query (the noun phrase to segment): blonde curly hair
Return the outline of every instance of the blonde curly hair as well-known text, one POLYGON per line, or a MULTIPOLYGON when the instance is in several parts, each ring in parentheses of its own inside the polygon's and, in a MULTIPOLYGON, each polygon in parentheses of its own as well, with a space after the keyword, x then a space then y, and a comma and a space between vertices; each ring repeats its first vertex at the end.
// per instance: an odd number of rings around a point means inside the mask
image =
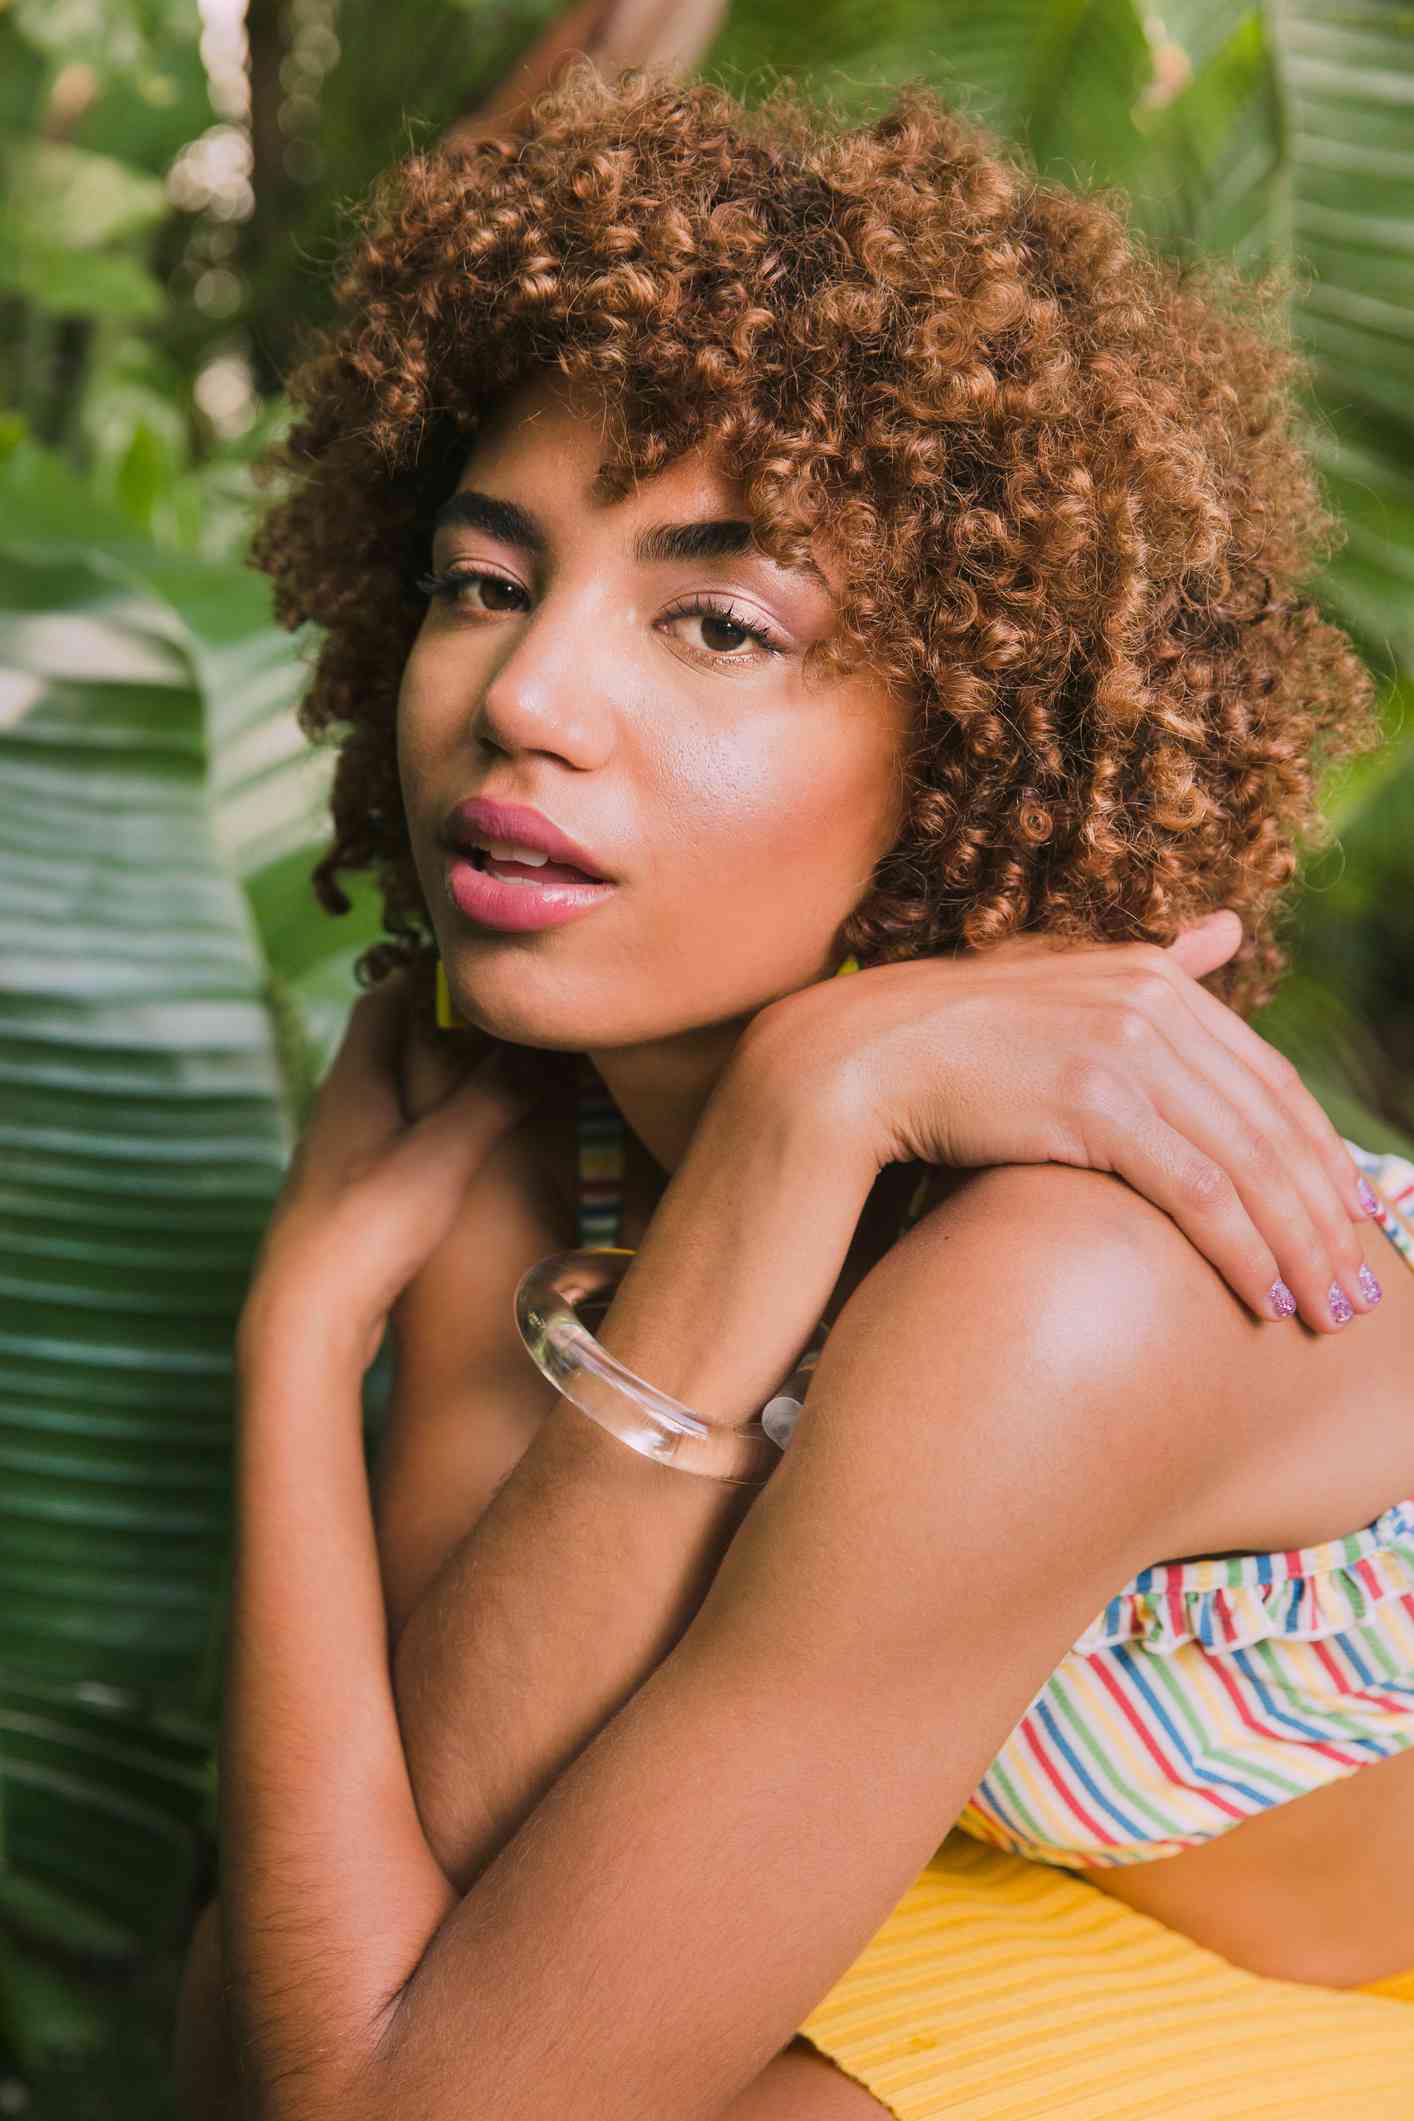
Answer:
POLYGON ((298 417, 259 471, 285 485, 256 530, 250 563, 272 576, 278 620, 324 629, 299 724, 312 741, 336 731, 332 843, 311 875, 326 910, 348 911, 338 870, 376 870, 387 932, 357 963, 361 982, 436 950, 407 840, 394 741, 399 677, 422 617, 429 528, 493 403, 546 367, 599 391, 615 425, 599 486, 609 500, 701 444, 742 482, 760 547, 787 566, 810 558, 812 533, 826 529, 843 579, 834 631, 806 656, 825 674, 865 665, 914 704, 901 832, 839 936, 864 964, 992 946, 1023 929, 1081 940, 1167 940, 1218 904, 1242 916, 1243 949, 1207 983, 1243 1013, 1268 999, 1287 960, 1273 933, 1302 839, 1324 837, 1316 784, 1330 762, 1380 741, 1371 678, 1346 635, 1299 589, 1336 534, 1299 435, 1303 364, 1286 331, 1283 279, 1247 283, 1229 266, 1156 258, 1126 224, 1123 199, 1040 182, 983 129, 914 83, 876 120, 846 128, 786 80, 753 112, 721 87, 630 69, 608 82, 580 59, 502 137, 406 157, 352 211, 356 230, 334 289, 343 316, 305 349, 288 385, 298 417))

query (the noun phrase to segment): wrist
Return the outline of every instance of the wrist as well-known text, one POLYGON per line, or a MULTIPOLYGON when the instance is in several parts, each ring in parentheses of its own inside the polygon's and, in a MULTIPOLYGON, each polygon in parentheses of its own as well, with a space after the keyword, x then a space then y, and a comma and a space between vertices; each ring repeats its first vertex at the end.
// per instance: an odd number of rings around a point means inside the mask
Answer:
POLYGON ((815 1013, 829 1005, 831 982, 825 982, 785 995, 757 1012, 738 1043, 727 1072, 735 1088, 757 1108, 792 1116, 801 1130, 817 1140, 822 1154, 846 1162, 866 1198, 881 1170, 898 1158, 898 1150, 879 1123, 877 1086, 864 1081, 853 1051, 840 1059, 834 1051, 837 1042, 821 1034, 830 1028, 830 1018, 815 1013))
POLYGON ((369 1321, 339 1311, 336 1305, 319 1303, 287 1287, 273 1288, 256 1281, 249 1290, 236 1327, 233 1344, 234 1366, 238 1380, 244 1383, 272 1370, 282 1373, 297 1364, 311 1366, 320 1376, 347 1375, 360 1384, 376 1346, 368 1348, 373 1329, 369 1321))
POLYGON ((836 1286, 877 1171, 868 1155, 832 1129, 830 1112, 778 1093, 778 1075, 753 1066, 729 1069, 720 1080, 596 1334, 605 1350, 661 1390, 689 1406, 710 1427, 736 1427, 756 1417, 803 1352, 836 1286))
POLYGON ((517 1321, 528 1352, 550 1383, 591 1421, 634 1452, 665 1467, 730 1484, 763 1485, 778 1462, 780 1445, 760 1420, 713 1422, 615 1355, 592 1331, 591 1316, 608 1306, 635 1258, 633 1251, 618 1248, 581 1250, 540 1262, 521 1279, 515 1299, 517 1321))

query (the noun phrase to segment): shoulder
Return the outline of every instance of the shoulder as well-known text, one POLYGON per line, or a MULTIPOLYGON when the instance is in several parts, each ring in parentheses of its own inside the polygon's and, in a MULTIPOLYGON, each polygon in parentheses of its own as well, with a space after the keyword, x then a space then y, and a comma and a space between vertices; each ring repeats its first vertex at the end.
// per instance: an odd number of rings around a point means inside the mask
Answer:
POLYGON ((888 1250, 852 1292, 824 1343, 790 1447, 729 1549, 704 1609, 700 1632, 726 1630, 732 1668, 742 1667, 763 1611, 798 1667, 848 1707, 866 1687, 954 1681, 974 1709, 978 1774, 1037 1687, 1116 1591, 1149 1563, 1212 1548, 1213 1499, 1232 1484, 1220 1366, 1207 1363, 1222 1305, 1242 1308, 1161 1212, 1107 1175, 1061 1167, 1018 1167, 969 1173, 888 1250))
POLYGON ((866 1369, 879 1401, 917 1405, 920 1382, 953 1427, 966 1426, 976 1452, 1001 1456, 1013 1473, 1027 1464, 1036 1479, 1065 1459, 1064 1489, 1077 1477, 1126 1512, 1136 1568, 1168 1554, 1201 1549, 1259 1442, 1250 1387, 1267 1331, 1164 1212, 1110 1174, 1051 1164, 997 1167, 958 1175, 950 1191, 889 1250, 853 1294, 831 1334, 835 1375, 847 1366, 863 1400, 866 1369))
POLYGON ((1166 1350, 1189 1350, 1196 1330, 1230 1348, 1252 1342, 1263 1328, 1166 1213, 1112 1174, 1051 1163, 994 1167, 958 1174, 950 1190, 888 1254, 903 1282, 920 1294, 934 1287, 951 1297, 965 1282, 969 1304, 994 1327, 1006 1326, 1006 1345, 1028 1347, 1078 1374, 1131 1376, 1166 1350))

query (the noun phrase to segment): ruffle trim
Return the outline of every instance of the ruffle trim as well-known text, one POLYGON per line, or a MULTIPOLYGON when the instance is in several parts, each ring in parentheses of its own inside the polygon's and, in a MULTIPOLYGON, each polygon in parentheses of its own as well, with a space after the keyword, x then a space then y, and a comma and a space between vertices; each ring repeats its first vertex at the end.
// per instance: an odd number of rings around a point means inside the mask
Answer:
POLYGON ((1143 1570, 1105 1608, 1074 1645, 1082 1655, 1132 1641, 1163 1655, 1191 1642, 1220 1651, 1244 1647, 1263 1639, 1313 1640, 1340 1634, 1367 1621, 1373 1608, 1392 1599, 1408 1600, 1406 1610, 1414 1617, 1414 1500, 1414 1496, 1391 1505, 1366 1527, 1343 1538, 1307 1548, 1164 1563, 1143 1570))
MULTIPOLYGON (((1163 1655, 1191 1642, 1217 1651, 1240 1648, 1265 1639, 1314 1640, 1340 1634, 1365 1622, 1373 1608, 1393 1598, 1407 1601, 1406 1610, 1414 1620, 1414 1496, 1388 1506, 1372 1523, 1342 1538, 1305 1548, 1162 1563, 1141 1571, 1105 1608, 1074 1645, 1081 1654, 1132 1642, 1163 1655)), ((1374 1152, 1341 1137, 1380 1198, 1380 1225, 1414 1268, 1414 1165, 1398 1154, 1374 1152)))
POLYGON ((1346 1147, 1376 1193, 1380 1204, 1379 1225, 1403 1255, 1407 1264, 1414 1269, 1414 1164, 1397 1152, 1374 1152, 1366 1150, 1348 1138, 1342 1137, 1346 1147))

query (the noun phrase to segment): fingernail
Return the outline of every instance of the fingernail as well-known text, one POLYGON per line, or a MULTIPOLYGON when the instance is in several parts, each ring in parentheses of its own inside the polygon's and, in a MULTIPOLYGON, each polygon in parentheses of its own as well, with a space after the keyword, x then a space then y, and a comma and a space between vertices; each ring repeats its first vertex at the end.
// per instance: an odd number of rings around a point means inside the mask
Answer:
POLYGON ((1367 1265, 1362 1264, 1357 1277, 1360 1288, 1366 1302, 1372 1305, 1378 1304, 1383 1296, 1381 1285, 1367 1265))
POLYGON ((1351 1320, 1354 1315, 1354 1309, 1346 1293, 1338 1282, 1333 1282, 1328 1293, 1329 1308, 1333 1321, 1338 1325, 1343 1325, 1351 1320))
POLYGON ((1373 1190, 1362 1177, 1357 1186, 1357 1197, 1362 1208, 1370 1216, 1378 1216, 1380 1212, 1380 1202, 1373 1190))
POLYGON ((1268 1293, 1268 1301, 1276 1318, 1282 1319, 1294 1316, 1297 1310, 1297 1303, 1293 1293, 1283 1280, 1278 1279, 1272 1286, 1268 1293))

